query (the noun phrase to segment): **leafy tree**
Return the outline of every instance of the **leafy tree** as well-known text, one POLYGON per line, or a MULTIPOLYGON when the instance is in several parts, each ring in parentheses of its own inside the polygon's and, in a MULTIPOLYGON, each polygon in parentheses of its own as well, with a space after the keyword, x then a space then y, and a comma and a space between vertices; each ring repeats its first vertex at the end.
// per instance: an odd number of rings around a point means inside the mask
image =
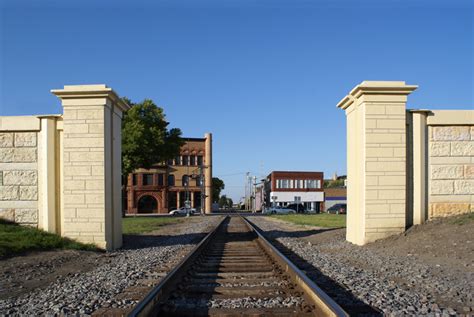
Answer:
POLYGON ((181 138, 182 133, 180 129, 175 128, 168 130, 169 123, 165 119, 165 115, 163 109, 159 107, 150 99, 146 99, 140 103, 134 104, 129 100, 125 98, 123 99, 132 106, 124 115, 122 122, 122 173, 124 177, 138 168, 150 169, 156 163, 163 162, 174 157, 179 154, 180 148, 185 142, 181 138))
POLYGON ((212 180, 212 192, 213 202, 216 203, 219 201, 220 194, 221 192, 225 187, 224 181, 216 177, 213 177, 212 180))
POLYGON ((219 199, 218 204, 219 202, 219 207, 226 207, 227 205, 227 199, 226 195, 222 195, 219 199))
POLYGON ((220 208, 225 207, 232 207, 233 203, 233 200, 231 198, 227 198, 227 196, 226 195, 222 195, 219 199, 219 206, 220 208))
POLYGON ((338 179, 336 180, 324 180, 324 188, 337 188, 344 187, 345 180, 343 179, 338 179))

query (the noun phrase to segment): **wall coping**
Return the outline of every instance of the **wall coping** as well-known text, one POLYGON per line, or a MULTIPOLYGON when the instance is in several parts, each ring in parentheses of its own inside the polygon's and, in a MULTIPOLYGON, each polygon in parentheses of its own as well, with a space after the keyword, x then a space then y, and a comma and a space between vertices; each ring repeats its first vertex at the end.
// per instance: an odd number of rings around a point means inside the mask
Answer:
POLYGON ((337 105, 337 107, 344 110, 354 103, 356 99, 365 94, 382 95, 408 95, 419 87, 416 85, 408 85, 403 81, 363 81, 362 83, 356 86, 352 89, 348 95, 341 99, 337 105))
POLYGON ((427 125, 474 125, 474 110, 432 110, 427 116, 427 125))
POLYGON ((50 91, 60 99, 71 99, 94 98, 108 98, 114 102, 116 106, 118 106, 122 112, 127 110, 131 107, 119 97, 113 89, 108 87, 104 84, 98 84, 94 85, 64 85, 64 89, 54 89, 50 91))
POLYGON ((41 127, 40 123, 40 119, 36 116, 0 116, 0 131, 8 132, 9 131, 40 131, 41 127))

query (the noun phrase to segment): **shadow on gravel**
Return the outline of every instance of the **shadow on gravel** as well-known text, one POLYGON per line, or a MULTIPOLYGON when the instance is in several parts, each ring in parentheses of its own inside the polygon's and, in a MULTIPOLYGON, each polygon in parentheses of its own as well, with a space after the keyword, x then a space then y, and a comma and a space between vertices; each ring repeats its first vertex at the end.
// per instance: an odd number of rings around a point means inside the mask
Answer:
POLYGON ((291 231, 273 230, 263 231, 266 236, 272 237, 272 239, 281 238, 301 238, 306 237, 317 234, 330 231, 342 229, 340 228, 327 228, 323 229, 316 229, 296 231, 291 231))
POLYGON ((158 247, 178 245, 189 245, 197 243, 205 237, 206 233, 191 233, 193 234, 170 235, 123 235, 123 245, 122 250, 127 250, 140 249, 154 247, 158 247))
MULTIPOLYGON (((270 239, 270 240, 274 246, 299 268, 325 292, 331 297, 347 312, 352 316, 383 316, 383 313, 360 300, 338 283, 324 274, 310 263, 279 242, 274 239, 270 239)), ((308 235, 308 231, 312 234, 331 230, 335 229, 324 229, 322 230, 312 230, 299 232, 271 231, 263 232, 266 237, 303 237, 308 235)))

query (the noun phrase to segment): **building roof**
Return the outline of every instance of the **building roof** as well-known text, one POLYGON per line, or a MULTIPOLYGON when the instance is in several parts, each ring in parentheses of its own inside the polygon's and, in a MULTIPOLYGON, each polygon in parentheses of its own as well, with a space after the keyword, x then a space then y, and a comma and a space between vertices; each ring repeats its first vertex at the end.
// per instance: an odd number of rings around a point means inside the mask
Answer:
POLYGON ((205 142, 206 140, 206 138, 198 138, 186 137, 181 138, 185 141, 200 141, 205 142))
POLYGON ((295 175, 295 176, 299 175, 303 176, 312 175, 319 177, 318 178, 323 177, 323 172, 315 171, 273 171, 266 177, 270 177, 272 174, 287 175, 295 175))
POLYGON ((317 171, 273 171, 270 173, 321 173, 323 172, 317 171))

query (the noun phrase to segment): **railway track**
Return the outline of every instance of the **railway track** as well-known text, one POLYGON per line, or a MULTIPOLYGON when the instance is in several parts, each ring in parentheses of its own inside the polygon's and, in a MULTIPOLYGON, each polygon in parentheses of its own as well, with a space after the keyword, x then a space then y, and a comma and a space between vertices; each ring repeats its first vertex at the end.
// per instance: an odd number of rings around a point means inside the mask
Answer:
POLYGON ((218 226, 204 238, 188 256, 184 259, 132 310, 129 316, 280 316, 348 316, 346 312, 308 278, 293 264, 265 239, 247 219, 239 216, 224 217, 218 226))

